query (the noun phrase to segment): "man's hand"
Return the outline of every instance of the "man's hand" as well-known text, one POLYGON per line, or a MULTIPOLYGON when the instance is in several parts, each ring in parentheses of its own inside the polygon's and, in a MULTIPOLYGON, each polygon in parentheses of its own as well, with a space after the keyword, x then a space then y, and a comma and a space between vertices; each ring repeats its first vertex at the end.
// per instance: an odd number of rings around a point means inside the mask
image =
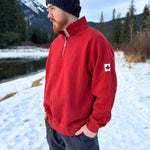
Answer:
POLYGON ((47 114, 48 113, 44 112, 44 120, 47 120, 48 118, 47 114))
POLYGON ((76 136, 82 134, 83 133, 87 136, 91 138, 94 138, 95 137, 97 133, 95 133, 89 130, 86 126, 85 124, 84 126, 79 129, 75 134, 76 136))

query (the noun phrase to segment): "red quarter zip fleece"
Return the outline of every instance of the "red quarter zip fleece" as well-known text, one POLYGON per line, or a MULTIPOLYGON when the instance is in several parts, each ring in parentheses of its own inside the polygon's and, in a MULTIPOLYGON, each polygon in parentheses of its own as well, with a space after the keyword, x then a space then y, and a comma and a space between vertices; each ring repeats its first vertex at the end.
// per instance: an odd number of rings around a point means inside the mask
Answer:
POLYGON ((75 136, 75 132, 81 128, 85 123, 87 126, 87 128, 93 132, 98 132, 98 128, 105 126, 109 121, 111 117, 111 111, 114 101, 116 90, 117 83, 115 69, 114 54, 113 50, 110 45, 106 38, 98 31, 88 26, 86 19, 83 17, 67 27, 67 32, 69 33, 69 37, 67 41, 64 35, 60 34, 53 42, 50 47, 49 55, 47 60, 46 67, 46 77, 44 99, 44 107, 46 112, 48 116, 48 121, 51 126, 57 131, 67 136, 75 136))

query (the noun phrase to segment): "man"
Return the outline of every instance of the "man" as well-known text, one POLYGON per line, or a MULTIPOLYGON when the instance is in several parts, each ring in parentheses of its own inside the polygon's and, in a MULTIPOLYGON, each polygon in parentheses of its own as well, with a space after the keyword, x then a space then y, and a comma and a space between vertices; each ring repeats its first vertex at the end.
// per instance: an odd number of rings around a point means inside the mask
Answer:
POLYGON ((79 0, 45 0, 49 11, 48 16, 53 23, 53 31, 60 34, 53 42, 50 47, 50 50, 46 65, 46 77, 44 98, 45 118, 47 133, 47 139, 50 150, 99 150, 97 135, 99 129, 107 124, 111 117, 111 111, 114 101, 117 83, 115 70, 114 53, 107 39, 98 31, 88 26, 85 16, 78 20, 81 8, 79 0))

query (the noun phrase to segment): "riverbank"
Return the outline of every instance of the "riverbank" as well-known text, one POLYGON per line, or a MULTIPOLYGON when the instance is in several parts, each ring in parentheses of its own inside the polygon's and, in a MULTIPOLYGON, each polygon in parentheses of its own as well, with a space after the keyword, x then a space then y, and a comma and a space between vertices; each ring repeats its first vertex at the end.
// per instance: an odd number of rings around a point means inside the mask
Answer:
POLYGON ((49 49, 37 47, 31 46, 20 46, 18 47, 14 47, 10 49, 0 49, 0 82, 3 82, 3 80, 8 80, 12 78, 19 77, 17 76, 28 74, 32 72, 36 72, 37 71, 45 68, 45 66, 49 50, 49 49))
POLYGON ((16 46, 18 47, 13 47, 9 49, 0 49, 0 59, 16 58, 37 58, 46 57, 48 56, 49 48, 44 48, 32 46, 16 46))

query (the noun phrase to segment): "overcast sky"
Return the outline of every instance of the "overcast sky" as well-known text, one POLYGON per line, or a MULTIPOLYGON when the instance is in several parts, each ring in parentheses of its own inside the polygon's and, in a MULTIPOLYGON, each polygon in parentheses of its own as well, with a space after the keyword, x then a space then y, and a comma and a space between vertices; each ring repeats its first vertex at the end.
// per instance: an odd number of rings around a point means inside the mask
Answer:
MULTIPOLYGON (((128 11, 129 9, 130 3, 131 5, 131 0, 80 0, 81 5, 82 9, 81 12, 80 17, 85 15, 88 21, 99 22, 100 20, 101 12, 103 12, 104 20, 104 21, 108 21, 112 19, 112 14, 114 7, 116 10, 116 17, 117 15, 117 14, 121 13, 121 17, 124 17, 128 11)), ((136 10, 135 14, 139 14, 142 13, 145 5, 148 4, 149 0, 134 0, 134 3, 136 10)), ((39 2, 45 6, 45 0, 38 0, 39 2)))

